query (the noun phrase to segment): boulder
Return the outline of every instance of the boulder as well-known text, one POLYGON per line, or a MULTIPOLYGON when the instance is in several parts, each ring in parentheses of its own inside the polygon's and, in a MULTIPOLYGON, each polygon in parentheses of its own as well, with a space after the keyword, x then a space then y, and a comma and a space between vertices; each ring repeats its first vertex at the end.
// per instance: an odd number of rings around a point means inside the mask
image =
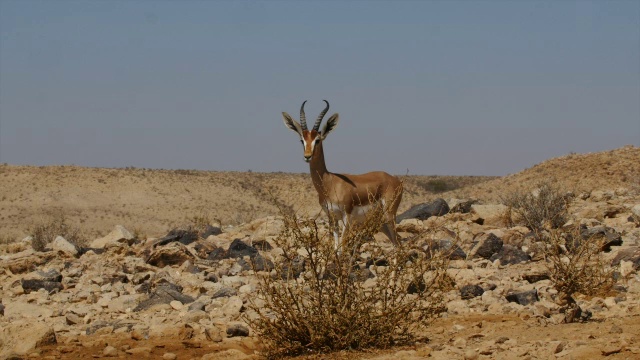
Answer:
POLYGON ((14 302, 5 304, 6 308, 4 309, 5 317, 10 318, 28 318, 32 319, 41 318, 49 318, 53 316, 54 312, 50 306, 43 305, 39 305, 34 303, 30 303, 25 301, 18 301, 14 302))
POLYGON ((27 275, 24 279, 40 280, 44 281, 57 282, 61 282, 63 278, 62 274, 58 271, 54 269, 50 269, 46 271, 41 270, 37 270, 27 275))
POLYGON ((243 259, 238 259, 238 263, 244 271, 252 270, 257 271, 270 271, 275 267, 272 261, 263 257, 262 255, 257 255, 252 257, 249 262, 243 259))
POLYGON ((469 200, 451 199, 449 203, 449 204, 451 208, 450 212, 453 213, 469 213, 471 210, 472 205, 476 203, 478 201, 474 200, 469 200))
POLYGON ((229 337, 244 337, 249 336, 249 328, 243 324, 235 323, 237 324, 231 324, 227 326, 227 330, 226 330, 228 338, 229 337))
POLYGON ((237 296, 233 296, 228 299, 227 303, 222 306, 222 310, 225 316, 232 319, 236 318, 240 313, 243 309, 243 301, 237 296))
POLYGON ((225 297, 229 297, 237 295, 237 290, 231 287, 223 285, 212 294, 211 297, 213 299, 225 297))
POLYGON ((14 274, 29 272, 44 264, 48 263, 51 260, 56 257, 56 253, 52 251, 46 252, 35 252, 32 248, 19 253, 13 254, 5 258, 0 261, 0 268, 4 268, 9 270, 14 274))
POLYGON ((509 293, 506 297, 507 301, 516 303, 522 305, 528 305, 533 303, 539 301, 538 295, 536 289, 526 291, 509 293))
POLYGON ((396 222, 399 223, 405 219, 411 219, 413 218, 423 220, 433 216, 441 216, 447 214, 450 210, 448 205, 446 201, 442 198, 438 198, 432 202, 419 204, 412 207, 408 210, 404 212, 396 217, 396 222))
POLYGON ((37 291, 40 289, 44 289, 50 293, 55 291, 59 291, 63 289, 61 282, 36 279, 22 279, 21 282, 22 287, 27 294, 33 291, 37 291))
POLYGON ((503 245, 503 241, 495 235, 491 233, 482 233, 474 240, 474 244, 468 256, 469 259, 480 258, 490 259, 493 255, 497 253, 502 249, 503 245))
POLYGON ((208 260, 214 261, 218 261, 224 259, 225 259, 227 252, 222 248, 218 247, 209 252, 209 253, 206 258, 208 260))
POLYGON ((596 226, 596 227, 581 229, 581 236, 583 240, 589 239, 593 239, 602 240, 603 244, 601 250, 605 252, 610 252, 612 246, 621 246, 623 242, 621 235, 612 228, 603 226, 596 226))
POLYGON ((441 252, 446 254, 447 258, 451 260, 463 260, 467 258, 466 254, 459 246, 455 245, 453 241, 445 239, 440 240, 430 241, 428 245, 430 250, 437 251, 441 252))
POLYGON ((511 245, 505 244, 500 250, 499 252, 491 256, 490 259, 491 261, 500 260, 500 265, 511 265, 529 261, 531 260, 531 256, 526 253, 520 249, 516 247, 511 245))
POLYGON ((506 225, 504 219, 505 221, 505 214, 507 210, 507 206, 500 204, 490 205, 486 205, 472 204, 470 213, 474 215, 473 221, 477 223, 482 225, 495 226, 502 226, 506 225))
POLYGON ((590 196, 590 200, 595 202, 599 202, 611 200, 614 196, 614 192, 610 191, 599 190, 595 190, 591 192, 590 196))
POLYGON ((525 274, 521 277, 529 283, 534 283, 539 281, 546 280, 550 278, 548 274, 544 273, 533 273, 529 274, 525 274))
POLYGON ((75 245, 74 245, 61 236, 57 236, 54 240, 50 245, 53 251, 61 252, 67 254, 71 256, 77 256, 79 252, 75 245))
POLYGON ((145 310, 159 304, 169 304, 173 301, 176 300, 184 304, 189 304, 195 301, 195 299, 189 296, 182 294, 182 287, 171 283, 166 282, 157 285, 154 291, 149 296, 149 298, 139 303, 133 310, 135 312, 145 310))
POLYGON ((222 231, 220 227, 213 226, 209 225, 207 225, 206 229, 198 235, 202 238, 205 239, 212 235, 214 236, 222 234, 222 231))
POLYGON ((460 290, 461 298, 464 300, 469 299, 480 296, 484 293, 484 289, 478 285, 464 285, 460 290))
POLYGON ((149 254, 146 262, 151 265, 159 267, 181 265, 188 260, 193 261, 195 257, 187 248, 186 246, 179 242, 173 242, 165 246, 158 247, 149 254))
POLYGON ((17 355, 19 359, 38 348, 48 345, 56 344, 57 340, 55 332, 51 326, 41 322, 35 322, 31 321, 26 323, 21 322, 15 323, 10 323, 6 324, 0 328, 0 344, 3 344, 0 348, 0 358, 7 358, 11 355, 17 355))
POLYGON ((153 246, 159 246, 166 245, 173 242, 178 242, 184 245, 188 245, 198 240, 199 236, 198 231, 191 229, 187 230, 183 229, 172 229, 165 237, 155 240, 153 246))
POLYGON ((258 250, 239 239, 235 239, 231 244, 228 249, 225 255, 226 258, 241 258, 245 256, 253 257, 258 254, 258 250))
POLYGON ((620 249, 611 262, 611 266, 619 266, 622 261, 630 262, 634 270, 638 270, 640 267, 640 247, 636 246, 620 249))
POLYGON ((213 243, 206 240, 200 240, 193 245, 193 248, 197 255, 199 257, 203 259, 207 259, 211 253, 217 249, 218 247, 214 244, 213 243))
POLYGON ((133 235, 125 228, 121 225, 116 225, 113 231, 104 237, 95 240, 88 246, 91 248, 95 248, 99 249, 108 247, 113 246, 119 246, 123 244, 131 245, 135 239, 133 235))

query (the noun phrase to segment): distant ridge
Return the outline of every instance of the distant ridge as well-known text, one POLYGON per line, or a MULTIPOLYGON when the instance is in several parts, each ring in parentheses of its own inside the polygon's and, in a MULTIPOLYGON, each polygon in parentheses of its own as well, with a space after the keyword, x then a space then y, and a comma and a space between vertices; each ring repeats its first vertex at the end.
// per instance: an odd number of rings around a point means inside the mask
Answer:
POLYGON ((472 186, 450 194, 465 197, 473 197, 487 201, 498 201, 502 195, 515 190, 525 191, 533 188, 542 181, 552 181, 568 191, 581 192, 590 192, 594 190, 615 190, 621 188, 625 188, 630 191, 640 191, 640 148, 630 145, 607 151, 580 154, 574 153, 546 160, 532 167, 519 172, 472 186))

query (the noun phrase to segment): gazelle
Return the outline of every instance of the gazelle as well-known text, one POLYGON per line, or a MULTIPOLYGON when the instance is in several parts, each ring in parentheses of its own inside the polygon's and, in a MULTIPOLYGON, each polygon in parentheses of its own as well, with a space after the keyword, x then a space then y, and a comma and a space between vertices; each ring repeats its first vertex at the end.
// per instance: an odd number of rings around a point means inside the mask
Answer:
POLYGON ((337 126, 340 117, 336 112, 327 120, 321 132, 319 129, 324 116, 329 109, 329 103, 324 99, 326 106, 317 119, 312 129, 308 131, 304 109, 305 101, 303 102, 300 111, 300 122, 295 121, 286 111, 282 113, 285 125, 299 135, 304 151, 304 160, 309 163, 312 182, 318 194, 319 202, 328 217, 334 237, 336 251, 340 246, 340 240, 348 230, 350 225, 363 220, 367 212, 377 205, 382 205, 384 213, 384 223, 381 229, 396 247, 400 244, 396 231, 395 224, 396 213, 401 200, 403 188, 402 183, 398 178, 382 171, 371 172, 359 175, 339 174, 329 172, 326 167, 323 149, 323 142, 331 131, 337 126))

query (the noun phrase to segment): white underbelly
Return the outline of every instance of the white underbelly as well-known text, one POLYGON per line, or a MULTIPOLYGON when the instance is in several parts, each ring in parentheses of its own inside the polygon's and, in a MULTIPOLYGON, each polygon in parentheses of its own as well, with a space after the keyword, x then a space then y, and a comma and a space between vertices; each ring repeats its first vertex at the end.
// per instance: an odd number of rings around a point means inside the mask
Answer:
POLYGON ((355 206, 352 211, 351 216, 351 221, 355 223, 359 223, 363 222, 366 218, 366 214, 371 210, 372 206, 373 205, 366 205, 364 206, 355 206))
MULTIPOLYGON (((325 209, 328 215, 334 219, 343 223, 347 221, 347 217, 345 212, 344 207, 336 204, 328 203, 325 209)), ((372 209, 373 205, 369 204, 369 205, 358 206, 354 206, 352 210, 350 218, 351 222, 355 223, 359 223, 363 222, 366 218, 367 213, 372 209)))

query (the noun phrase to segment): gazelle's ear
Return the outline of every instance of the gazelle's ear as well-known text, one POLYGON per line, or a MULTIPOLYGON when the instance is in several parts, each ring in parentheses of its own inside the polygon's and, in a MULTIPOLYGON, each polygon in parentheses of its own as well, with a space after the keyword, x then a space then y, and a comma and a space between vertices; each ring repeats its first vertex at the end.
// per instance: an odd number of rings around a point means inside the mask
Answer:
POLYGON ((285 124, 288 128, 302 136, 302 129, 300 123, 299 123, 292 118, 288 113, 284 112, 282 112, 283 118, 285 124))
POLYGON ((324 140, 327 136, 337 125, 339 121, 339 114, 335 113, 328 119, 323 128, 322 133, 322 139, 324 140))

